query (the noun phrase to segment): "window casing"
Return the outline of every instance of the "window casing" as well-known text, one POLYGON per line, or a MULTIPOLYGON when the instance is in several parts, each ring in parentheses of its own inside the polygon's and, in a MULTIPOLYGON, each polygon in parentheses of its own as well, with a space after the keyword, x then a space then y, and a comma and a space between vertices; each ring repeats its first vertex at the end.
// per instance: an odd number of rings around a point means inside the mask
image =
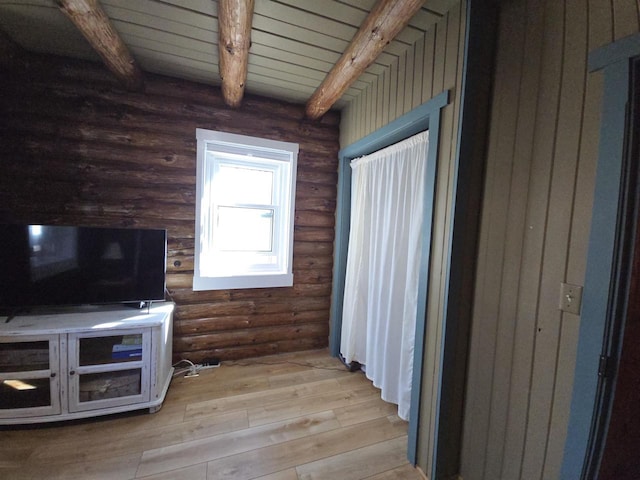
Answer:
POLYGON ((293 282, 292 266, 294 205, 298 144, 269 140, 234 134, 197 129, 196 241, 193 290, 200 290, 291 286, 293 282))

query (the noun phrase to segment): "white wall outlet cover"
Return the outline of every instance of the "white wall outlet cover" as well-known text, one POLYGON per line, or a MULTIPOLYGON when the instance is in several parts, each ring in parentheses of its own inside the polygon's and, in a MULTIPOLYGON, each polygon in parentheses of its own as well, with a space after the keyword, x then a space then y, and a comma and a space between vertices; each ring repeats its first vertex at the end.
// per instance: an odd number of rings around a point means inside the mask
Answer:
POLYGON ((582 286, 565 283, 561 283, 560 296, 559 309, 565 312, 580 315, 583 288, 582 286))

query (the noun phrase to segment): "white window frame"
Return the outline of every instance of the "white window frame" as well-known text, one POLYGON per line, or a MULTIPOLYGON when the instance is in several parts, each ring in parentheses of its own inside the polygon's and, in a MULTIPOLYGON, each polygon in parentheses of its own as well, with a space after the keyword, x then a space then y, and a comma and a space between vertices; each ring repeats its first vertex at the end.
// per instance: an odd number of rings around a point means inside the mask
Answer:
MULTIPOLYGON (((295 200, 298 144, 196 128, 197 150, 196 190, 195 254, 193 291, 225 289, 284 287, 293 285, 293 247, 295 200), (215 249, 215 220, 214 215, 216 200, 212 186, 215 172, 221 164, 229 165, 237 162, 248 167, 261 167, 274 172, 275 199, 270 207, 274 212, 273 252, 268 255, 277 257, 274 264, 267 266, 259 263, 240 270, 215 271, 214 257, 227 254, 215 249), (204 262, 209 262, 209 268, 204 262)), ((262 208, 262 205, 243 205, 247 208, 262 208)))

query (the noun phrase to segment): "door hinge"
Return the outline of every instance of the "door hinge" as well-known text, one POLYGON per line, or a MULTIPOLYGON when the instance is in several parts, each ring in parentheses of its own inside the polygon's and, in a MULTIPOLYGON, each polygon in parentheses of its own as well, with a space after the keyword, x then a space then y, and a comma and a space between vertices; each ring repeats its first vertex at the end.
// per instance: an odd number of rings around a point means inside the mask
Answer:
POLYGON ((599 360, 598 376, 601 377, 606 378, 608 375, 608 371, 609 357, 605 355, 600 355, 599 360))

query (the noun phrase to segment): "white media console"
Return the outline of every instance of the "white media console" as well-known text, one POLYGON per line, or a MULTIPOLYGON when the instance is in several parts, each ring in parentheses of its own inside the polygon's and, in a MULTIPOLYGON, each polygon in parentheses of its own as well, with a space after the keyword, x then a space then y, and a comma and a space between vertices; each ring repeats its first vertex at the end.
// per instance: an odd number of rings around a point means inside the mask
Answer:
POLYGON ((0 424, 21 424, 67 420, 148 408, 153 413, 162 405, 172 377, 172 324, 174 303, 162 302, 140 310, 124 307, 83 307, 53 314, 16 316, 6 323, 7 317, 0 317, 0 424))

